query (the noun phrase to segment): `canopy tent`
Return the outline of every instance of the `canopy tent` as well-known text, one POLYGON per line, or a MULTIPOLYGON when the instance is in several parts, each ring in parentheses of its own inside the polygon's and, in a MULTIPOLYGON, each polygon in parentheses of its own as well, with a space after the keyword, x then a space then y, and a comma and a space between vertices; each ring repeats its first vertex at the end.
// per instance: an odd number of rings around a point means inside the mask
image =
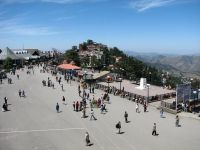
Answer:
POLYGON ((69 64, 62 64, 56 67, 60 68, 58 69, 69 70, 80 70, 81 68, 77 66, 69 64))

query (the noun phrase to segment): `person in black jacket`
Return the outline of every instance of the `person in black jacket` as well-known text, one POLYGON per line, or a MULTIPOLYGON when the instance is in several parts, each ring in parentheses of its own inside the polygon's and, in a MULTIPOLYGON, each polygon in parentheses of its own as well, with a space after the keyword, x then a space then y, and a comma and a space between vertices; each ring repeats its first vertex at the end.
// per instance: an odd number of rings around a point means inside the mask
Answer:
POLYGON ((121 130, 121 122, 119 121, 116 125, 117 130, 118 128, 118 133, 120 134, 121 133, 120 128, 121 130))
POLYGON ((56 108, 58 114, 59 112, 59 104, 57 102, 56 108))
POLYGON ((125 116, 125 122, 128 123, 128 114, 125 110, 124 118, 125 116))

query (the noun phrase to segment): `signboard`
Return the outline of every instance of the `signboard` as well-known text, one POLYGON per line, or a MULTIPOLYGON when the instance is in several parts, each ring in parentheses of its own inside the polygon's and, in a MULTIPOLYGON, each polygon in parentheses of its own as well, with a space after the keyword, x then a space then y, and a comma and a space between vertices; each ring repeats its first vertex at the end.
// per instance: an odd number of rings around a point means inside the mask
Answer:
POLYGON ((184 102, 189 101, 191 93, 191 83, 186 83, 188 84, 183 84, 177 85, 176 90, 176 97, 177 103, 182 102, 184 102))

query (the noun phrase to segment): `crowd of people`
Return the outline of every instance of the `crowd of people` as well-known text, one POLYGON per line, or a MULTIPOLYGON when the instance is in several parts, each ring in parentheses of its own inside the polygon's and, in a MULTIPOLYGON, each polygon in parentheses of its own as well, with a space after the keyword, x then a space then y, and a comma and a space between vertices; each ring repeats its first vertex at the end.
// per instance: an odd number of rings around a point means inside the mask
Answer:
MULTIPOLYGON (((87 114, 91 114, 90 115, 89 120, 95 120, 96 122, 97 118, 95 116, 94 109, 99 109, 100 113, 100 114, 107 113, 108 111, 106 104, 111 104, 110 102, 110 98, 109 93, 113 93, 115 95, 122 93, 122 96, 125 96, 124 89, 123 87, 121 91, 118 90, 114 87, 106 89, 103 94, 99 97, 96 97, 95 90, 95 86, 87 86, 84 82, 82 83, 78 83, 78 94, 80 98, 79 100, 74 100, 72 104, 72 105, 74 112, 81 112, 82 114, 82 118, 87 118, 87 114), (90 111, 90 113, 87 113, 87 111, 90 111)), ((46 80, 42 80, 42 85, 44 86, 51 87, 54 89, 54 83, 53 81, 55 76, 55 80, 61 87, 62 91, 64 91, 64 84, 65 79, 69 81, 69 78, 64 78, 62 81, 62 77, 57 75, 57 73, 51 71, 52 78, 51 80, 49 76, 46 80)), ((142 102, 140 100, 142 99, 136 99, 135 102, 136 109, 136 113, 140 113, 141 112, 139 108, 139 107, 142 103, 143 108, 144 108, 144 112, 147 112, 147 105, 148 107, 147 101, 142 100, 142 102)), ((2 106, 2 112, 4 112, 8 111, 8 98, 4 96, 4 102, 2 106)), ((87 147, 91 142, 90 141, 89 134, 90 133, 86 132, 86 133, 85 139, 87 147)), ((117 121, 117 123, 115 127, 118 129, 118 132, 120 135, 122 126, 120 121, 117 121)), ((40 68, 40 73, 46 73, 44 72, 50 73, 48 67, 43 66, 41 70, 40 68)), ((18 93, 20 98, 21 97, 26 97, 25 92, 24 90, 19 89, 18 93)), ((125 123, 129 123, 128 116, 129 116, 127 111, 124 111, 124 119, 125 123)), ((158 135, 156 128, 156 123, 154 123, 153 126, 152 135, 158 135)), ((56 105, 56 112, 59 113, 61 112, 59 102, 57 102, 56 105)), ((34 74, 34 67, 27 69, 27 74, 31 74, 30 73, 34 74)), ((179 119, 178 114, 175 119, 175 126, 178 127, 179 125, 179 119)), ((62 96, 62 101, 64 105, 68 105, 67 104, 65 96, 62 96)), ((8 77, 8 84, 12 84, 12 79, 8 77)), ((161 109, 160 112, 160 117, 163 118, 163 109, 161 109)), ((17 74, 17 78, 19 81, 19 74, 17 74)))

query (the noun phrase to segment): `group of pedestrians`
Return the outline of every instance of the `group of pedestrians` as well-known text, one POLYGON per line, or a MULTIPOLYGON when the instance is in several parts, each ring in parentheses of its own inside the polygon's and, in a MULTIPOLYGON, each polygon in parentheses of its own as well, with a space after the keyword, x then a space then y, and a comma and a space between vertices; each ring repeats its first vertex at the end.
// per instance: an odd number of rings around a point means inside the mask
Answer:
POLYGON ((12 84, 12 79, 11 78, 7 78, 8 80, 8 84, 12 84))
POLYGON ((23 97, 25 98, 26 97, 25 92, 24 90, 19 89, 18 93, 20 98, 23 97))
MULTIPOLYGON (((118 133, 121 134, 121 122, 119 120, 117 124, 116 125, 117 130, 118 128, 118 133)), ((125 123, 129 123, 128 118, 128 114, 126 110, 124 114, 125 122, 125 123)))
POLYGON ((56 80, 60 85, 62 78, 63 77, 59 77, 59 79, 56 75, 56 80))

